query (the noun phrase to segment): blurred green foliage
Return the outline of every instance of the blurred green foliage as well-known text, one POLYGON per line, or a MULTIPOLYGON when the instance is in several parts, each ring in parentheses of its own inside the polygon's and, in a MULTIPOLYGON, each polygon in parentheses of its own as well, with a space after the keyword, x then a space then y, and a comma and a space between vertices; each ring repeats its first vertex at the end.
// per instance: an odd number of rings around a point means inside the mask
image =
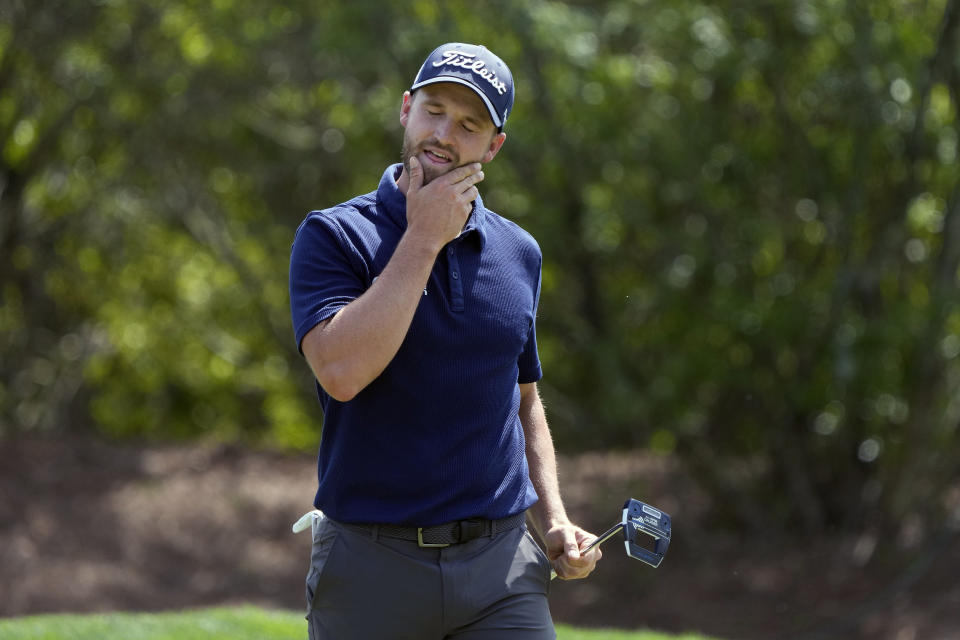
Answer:
POLYGON ((484 42, 511 64, 519 88, 506 146, 488 170, 483 190, 488 205, 530 230, 543 246, 545 261, 538 334, 546 376, 542 386, 559 448, 647 447, 681 456, 714 496, 718 515, 739 526, 890 528, 907 522, 915 533, 960 521, 960 498, 946 491, 958 472, 960 405, 960 188, 958 184, 960 5, 956 0, 771 1, 611 0, 604 2, 291 2, 269 5, 233 1, 11 0, 0 5, 0 427, 5 433, 87 429, 118 436, 226 438, 303 449, 316 447, 321 420, 308 371, 294 347, 287 309, 287 264, 293 232, 305 213, 374 189, 383 167, 399 158, 399 100, 426 54, 444 40, 484 42))
MULTIPOLYGON (((160 613, 43 614, 17 618, 0 618, 0 630, 6 640, 57 640, 66 637, 76 640, 124 640, 135 637, 139 640, 280 640, 302 635, 304 617, 302 612, 259 608, 252 606, 235 606, 160 613)), ((648 631, 625 631, 609 629, 586 629, 557 624, 558 636, 568 640, 710 640, 707 636, 689 633, 679 635, 648 631)))

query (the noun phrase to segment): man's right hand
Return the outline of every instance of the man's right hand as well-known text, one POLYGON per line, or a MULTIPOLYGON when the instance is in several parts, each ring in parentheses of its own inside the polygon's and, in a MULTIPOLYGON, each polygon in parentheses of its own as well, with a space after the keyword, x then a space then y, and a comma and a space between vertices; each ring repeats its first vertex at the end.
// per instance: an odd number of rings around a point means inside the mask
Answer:
POLYGON ((427 184, 423 185, 423 168, 414 155, 409 161, 409 187, 406 194, 408 233, 414 234, 437 252, 445 245, 460 234, 472 210, 472 202, 480 195, 476 186, 484 177, 481 163, 473 163, 459 167, 432 180, 427 184))
POLYGON ((364 293, 341 309, 331 318, 308 331, 302 342, 302 349, 318 381, 330 396, 341 402, 349 401, 381 373, 397 353, 406 335, 438 254, 444 245, 459 235, 472 210, 472 202, 479 196, 475 185, 483 179, 480 162, 468 164, 423 184, 423 167, 412 157, 407 194, 407 229, 386 266, 377 279, 364 293))

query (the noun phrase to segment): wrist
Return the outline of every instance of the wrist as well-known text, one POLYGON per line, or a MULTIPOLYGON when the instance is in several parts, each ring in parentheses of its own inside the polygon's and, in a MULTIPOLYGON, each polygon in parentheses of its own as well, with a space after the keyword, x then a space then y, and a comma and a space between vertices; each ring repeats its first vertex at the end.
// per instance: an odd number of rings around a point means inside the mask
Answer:
POLYGON ((433 261, 443 248, 443 242, 425 233, 421 233, 418 229, 409 226, 401 239, 401 245, 405 247, 408 251, 417 256, 430 259, 432 265, 433 261))
POLYGON ((545 526, 545 531, 549 531, 566 528, 572 526, 572 522, 564 516, 560 518, 555 518, 548 521, 545 526))
POLYGON ((572 524, 565 511, 562 506, 559 509, 555 508, 548 508, 539 501, 531 510, 531 518, 535 527, 540 534, 544 535, 553 530, 563 528, 572 524))

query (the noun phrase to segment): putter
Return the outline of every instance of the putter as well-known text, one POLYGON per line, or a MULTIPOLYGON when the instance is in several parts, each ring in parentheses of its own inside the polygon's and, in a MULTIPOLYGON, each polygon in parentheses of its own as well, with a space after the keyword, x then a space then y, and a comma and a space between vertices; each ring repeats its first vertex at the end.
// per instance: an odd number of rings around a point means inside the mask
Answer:
MULTIPOLYGON (((621 521, 613 526, 594 540, 582 553, 586 553, 622 531, 627 556, 639 560, 655 568, 659 567, 669 546, 671 535, 671 517, 662 511, 635 499, 628 499, 624 504, 621 521), (652 548, 647 548, 642 543, 638 533, 642 533, 653 538, 652 548)), ((557 576, 556 571, 552 571, 551 580, 557 576)))

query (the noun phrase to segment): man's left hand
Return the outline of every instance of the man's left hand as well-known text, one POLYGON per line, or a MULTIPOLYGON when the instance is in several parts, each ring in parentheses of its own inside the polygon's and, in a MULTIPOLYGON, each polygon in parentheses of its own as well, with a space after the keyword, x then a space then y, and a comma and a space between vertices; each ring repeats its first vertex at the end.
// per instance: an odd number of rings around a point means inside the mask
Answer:
POLYGON ((595 540, 596 536, 572 524, 556 525, 545 533, 545 542, 547 549, 547 554, 558 576, 562 579, 568 580, 585 578, 593 571, 602 554, 598 546, 585 553, 582 552, 595 540))

